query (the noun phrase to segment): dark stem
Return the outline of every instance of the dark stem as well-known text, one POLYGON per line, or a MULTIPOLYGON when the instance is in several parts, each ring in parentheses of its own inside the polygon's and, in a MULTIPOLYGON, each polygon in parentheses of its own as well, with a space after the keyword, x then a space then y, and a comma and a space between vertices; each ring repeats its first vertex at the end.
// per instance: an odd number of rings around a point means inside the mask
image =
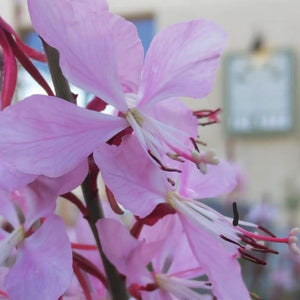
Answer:
MULTIPOLYGON (((90 167, 90 171, 86 178, 81 185, 87 210, 87 216, 85 216, 93 233, 97 246, 102 259, 106 274, 110 292, 113 300, 128 300, 128 296, 124 280, 117 271, 115 267, 108 260, 103 252, 96 225, 97 219, 103 218, 103 214, 99 198, 97 187, 94 183, 93 172, 90 167)), ((57 50, 53 48, 43 41, 44 47, 48 62, 49 67, 55 90, 56 96, 73 103, 77 103, 71 92, 68 82, 65 78, 59 66, 59 54, 57 50)))
POLYGON ((61 98, 68 101, 69 102, 76 104, 76 100, 73 96, 70 89, 68 81, 65 78, 63 74, 59 65, 59 55, 58 51, 54 48, 50 46, 42 40, 43 41, 43 45, 47 59, 50 72, 55 91, 57 97, 61 98))
POLYGON ((128 296, 126 288, 124 279, 120 277, 120 275, 116 269, 109 261, 106 257, 103 251, 97 229, 96 224, 97 220, 104 217, 103 214, 99 199, 98 190, 93 190, 90 188, 92 184, 91 181, 91 175, 89 174, 81 185, 82 190, 84 198, 86 203, 87 209, 87 220, 89 224, 95 239, 99 252, 101 256, 104 267, 109 285, 109 289, 113 300, 127 300, 128 296))

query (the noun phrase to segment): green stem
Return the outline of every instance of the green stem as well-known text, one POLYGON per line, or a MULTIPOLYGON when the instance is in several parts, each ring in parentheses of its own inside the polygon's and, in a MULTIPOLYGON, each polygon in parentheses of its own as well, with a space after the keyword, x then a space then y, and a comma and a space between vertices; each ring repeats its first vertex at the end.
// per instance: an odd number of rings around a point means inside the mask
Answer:
POLYGON ((104 267, 106 273, 110 291, 113 300, 127 300, 128 296, 126 288, 124 279, 120 277, 119 273, 113 265, 109 261, 105 255, 102 248, 97 229, 96 224, 97 220, 104 217, 100 203, 98 192, 91 190, 90 173, 81 185, 82 190, 85 201, 86 202, 88 218, 87 219, 95 239, 99 252, 101 256, 104 267))
POLYGON ((69 102, 76 104, 76 100, 73 96, 71 92, 70 87, 68 82, 64 76, 59 65, 59 52, 54 48, 50 46, 46 43, 43 40, 43 44, 46 55, 51 76, 55 91, 56 96, 63 99, 68 101, 69 102))
MULTIPOLYGON (((92 188, 93 186, 91 179, 91 174, 89 173, 81 185, 87 210, 87 214, 86 218, 92 231, 94 237, 104 266, 111 295, 113 300, 127 300, 129 299, 124 279, 120 275, 114 266, 109 261, 105 255, 102 248, 96 225, 97 220, 104 217, 101 206, 97 188, 92 188)), ((43 41, 44 47, 48 62, 49 68, 54 86, 55 92, 57 96, 69 102, 76 103, 76 101, 71 92, 68 81, 65 78, 59 66, 59 54, 57 50, 43 41)))

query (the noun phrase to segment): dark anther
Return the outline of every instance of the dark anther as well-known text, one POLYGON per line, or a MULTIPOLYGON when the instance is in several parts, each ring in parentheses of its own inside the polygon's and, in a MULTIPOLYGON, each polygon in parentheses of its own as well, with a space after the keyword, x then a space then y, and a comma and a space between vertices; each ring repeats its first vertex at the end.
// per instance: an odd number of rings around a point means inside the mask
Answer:
POLYGON ((175 181, 170 178, 167 179, 169 183, 173 186, 175 186, 175 181))
POLYGON ((223 235, 220 235, 220 237, 226 241, 234 244, 244 249, 245 249, 245 247, 239 244, 239 243, 228 238, 223 235))
POLYGON ((194 147, 197 152, 201 152, 200 151, 196 142, 194 138, 190 137, 190 139, 194 147))
POLYGON ((180 158, 178 154, 172 153, 167 153, 167 157, 168 156, 172 159, 180 162, 184 162, 184 159, 180 158))
POLYGON ((239 253, 240 253, 242 258, 244 258, 244 259, 252 262, 257 264, 266 265, 266 262, 250 254, 245 252, 243 249, 239 248, 238 249, 239 253))
POLYGON ((272 237, 276 237, 275 238, 277 237, 267 229, 264 227, 259 225, 258 228, 259 229, 267 234, 272 237))
POLYGON ((181 173, 182 171, 178 169, 170 168, 167 167, 163 165, 161 161, 156 157, 152 154, 150 150, 148 150, 148 152, 151 157, 152 158, 159 164, 161 169, 164 171, 172 172, 176 172, 181 173))
POLYGON ((233 202, 233 211, 234 217, 233 222, 232 222, 234 226, 237 226, 238 224, 239 218, 238 209, 237 211, 237 206, 236 202, 233 202))

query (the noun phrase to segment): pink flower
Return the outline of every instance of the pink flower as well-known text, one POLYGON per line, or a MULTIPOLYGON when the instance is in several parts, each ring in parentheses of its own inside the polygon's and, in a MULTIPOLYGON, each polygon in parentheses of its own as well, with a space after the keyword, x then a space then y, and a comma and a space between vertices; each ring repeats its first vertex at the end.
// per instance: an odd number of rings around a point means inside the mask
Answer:
POLYGON ((194 256, 188 244, 187 239, 180 223, 177 217, 172 215, 164 218, 151 227, 145 227, 139 240, 132 237, 128 231, 117 221, 110 219, 106 219, 98 221, 97 225, 100 237, 103 245, 103 249, 108 258, 113 262, 120 272, 126 276, 126 283, 132 295, 139 299, 202 299, 203 296, 191 289, 198 288, 205 292, 210 294, 210 283, 202 280, 194 280, 194 278, 203 275, 203 269, 194 256), (115 243, 111 236, 120 242, 116 248, 115 243))
POLYGON ((293 229, 287 238, 277 238, 269 233, 265 229, 254 224, 241 221, 239 226, 233 226, 232 219, 226 217, 196 199, 216 197, 223 193, 230 192, 235 186, 236 182, 235 171, 227 163, 223 162, 216 166, 208 166, 207 174, 199 174, 195 166, 188 162, 182 164, 182 173, 164 173, 155 165, 150 162, 141 148, 136 146, 136 136, 124 137, 120 147, 103 145, 95 155, 95 159, 100 167, 103 178, 109 188, 114 194, 116 198, 126 209, 130 209, 134 214, 142 218, 150 214, 159 203, 168 203, 178 214, 187 237, 195 256, 212 283, 212 290, 215 295, 223 299, 232 299, 238 289, 239 295, 243 295, 244 299, 249 299, 249 295, 243 283, 237 258, 241 257, 260 264, 266 264, 251 253, 257 251, 275 253, 277 252, 265 246, 262 242, 267 241, 278 243, 286 243, 294 253, 298 253, 297 240, 298 229, 293 229), (241 225, 252 228, 258 232, 253 233, 243 229, 241 225), (259 229, 268 235, 258 234, 259 229), (225 271, 231 269, 230 275, 225 271))
POLYGON ((130 210, 136 215, 142 218, 150 214, 159 203, 168 203, 178 214, 192 250, 200 265, 212 284, 212 290, 214 294, 222 299, 232 299, 236 291, 246 299, 250 299, 242 279, 237 258, 239 254, 237 247, 221 238, 221 235, 234 239, 238 239, 238 231, 226 217, 193 198, 202 198, 215 197, 226 192, 230 192, 236 185, 235 174, 228 164, 223 162, 216 166, 208 166, 207 174, 201 174, 194 165, 188 162, 183 163, 182 173, 170 174, 163 173, 158 166, 151 163, 142 149, 136 146, 136 136, 124 137, 120 147, 103 145, 95 155, 95 160, 99 164, 104 180, 117 199, 125 208, 130 210), (231 269, 230 275, 226 272, 231 269), (101 155, 101 161, 97 158, 101 155))
POLYGON ((23 191, 17 191, 11 194, 1 190, 0 211, 1 222, 0 235, 0 264, 11 268, 5 277, 4 284, 5 291, 11 299, 20 300, 56 299, 63 294, 70 284, 73 273, 72 266, 72 255, 70 243, 66 234, 63 221, 57 216, 53 214, 57 195, 55 190, 39 181, 37 181, 27 186, 23 191), (20 208, 17 212, 15 205, 20 208))
POLYGON ((196 163, 204 173, 206 163, 217 163, 216 159, 193 150, 193 145, 190 141, 190 137, 197 138, 197 122, 190 111, 175 97, 183 96, 201 98, 207 95, 211 90, 219 57, 225 46, 227 37, 215 23, 204 20, 198 20, 175 24, 161 31, 154 39, 147 54, 143 65, 143 50, 134 25, 122 18, 107 11, 105 4, 100 1, 49 1, 29 0, 29 7, 34 29, 50 44, 60 51, 60 64, 66 77, 74 84, 94 94, 115 107, 124 118, 119 118, 81 109, 57 99, 44 96, 32 96, 3 112, 0 119, 0 154, 6 162, 15 164, 18 170, 27 173, 56 177, 68 172, 84 158, 93 152, 97 147, 128 126, 132 127, 145 151, 160 161, 166 152, 170 152, 173 157, 180 156, 196 163), (184 127, 178 127, 177 119, 183 120, 184 127))

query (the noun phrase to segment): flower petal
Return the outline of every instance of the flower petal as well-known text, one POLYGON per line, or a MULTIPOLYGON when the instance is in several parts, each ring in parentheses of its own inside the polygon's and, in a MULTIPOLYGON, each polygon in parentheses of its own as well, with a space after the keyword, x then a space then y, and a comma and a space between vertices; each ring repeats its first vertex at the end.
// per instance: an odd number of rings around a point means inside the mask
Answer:
POLYGON ((200 265, 209 278, 209 279, 212 284, 212 291, 218 299, 227 300, 235 299, 238 294, 239 299, 250 300, 249 293, 243 281, 239 264, 236 257, 226 250, 224 246, 212 235, 203 228, 199 226, 196 226, 183 215, 179 214, 183 226, 188 238, 192 250, 200 265))
POLYGON ((53 215, 45 220, 41 228, 35 233, 24 241, 18 252, 17 260, 6 277, 5 282, 5 287, 11 299, 18 300, 41 300, 39 299, 49 300, 58 299, 66 290, 70 285, 73 273, 72 266, 72 253, 70 244, 67 236, 65 232, 65 227, 63 221, 57 216, 53 215))
POLYGON ((141 295, 143 300, 174 300, 174 298, 165 291, 162 290, 162 289, 158 289, 150 292, 146 291, 141 291, 141 295))
POLYGON ((88 171, 88 163, 87 159, 84 159, 79 165, 69 172, 61 176, 56 178, 52 178, 43 176, 38 176, 38 181, 45 183, 48 186, 52 186, 52 189, 55 190, 56 196, 61 195, 69 192, 76 188, 76 187, 80 185, 87 175, 88 171))
POLYGON ((37 175, 26 174, 19 171, 11 164, 8 163, 4 161, 1 161, 0 166, 0 177, 1 179, 0 184, 0 188, 12 192, 17 189, 23 188, 26 185, 34 180, 37 176, 37 175))
POLYGON ((182 196, 196 198, 196 199, 211 198, 220 196, 220 195, 232 192, 236 186, 237 182, 237 175, 234 169, 228 162, 224 161, 220 161, 218 165, 207 165, 207 174, 202 174, 196 166, 190 162, 186 162, 182 164, 182 172, 180 175, 179 188, 179 192, 182 196))
POLYGON ((99 167, 105 183, 113 193, 117 201, 121 203, 125 208, 130 210, 136 215, 140 217, 144 217, 151 213, 157 204, 164 202, 164 198, 167 192, 165 184, 165 179, 161 171, 147 156, 140 146, 135 135, 125 137, 119 147, 106 145, 103 145, 94 152, 94 157, 96 162, 99 167))
POLYGON ((75 1, 71 2, 47 0, 47 1, 32 0, 28 2, 33 25, 36 31, 52 46, 58 49, 60 53, 60 63, 65 76, 75 85, 94 94, 125 113, 127 107, 122 89, 122 85, 126 92, 131 92, 136 91, 140 80, 143 60, 143 49, 134 25, 122 18, 97 7, 91 9, 89 1, 83 2, 78 5, 75 1))
POLYGON ((191 144, 189 137, 197 138, 198 128, 198 123, 197 119, 193 115, 193 111, 186 106, 182 101, 176 98, 171 98, 152 106, 147 109, 147 113, 154 118, 159 121, 171 127, 181 131, 185 136, 185 142, 191 144))
POLYGON ((141 87, 142 99, 139 105, 149 104, 175 96, 183 96, 197 98, 201 98, 207 95, 211 90, 213 83, 216 69, 218 64, 218 60, 226 44, 226 35, 220 27, 211 21, 203 20, 196 20, 188 22, 180 23, 169 26, 154 37, 146 56, 145 63, 141 87))
POLYGON ((156 254, 159 248, 155 243, 145 245, 145 243, 137 240, 132 236, 131 236, 129 232, 120 222, 110 219, 102 219, 97 222, 97 226, 103 249, 104 253, 108 258, 116 267, 119 271, 127 277, 127 286, 133 283, 137 283, 143 285, 153 281, 152 276, 146 267, 150 261, 152 256, 156 254), (118 240, 118 247, 116 247, 115 241, 118 240))
POLYGON ((0 155, 2 159, 15 165, 18 170, 25 173, 43 175, 53 177, 58 177, 72 170, 90 154, 91 154, 96 147, 107 140, 127 126, 126 120, 113 116, 107 115, 84 109, 55 97, 34 95, 8 108, 0 113, 0 155))

